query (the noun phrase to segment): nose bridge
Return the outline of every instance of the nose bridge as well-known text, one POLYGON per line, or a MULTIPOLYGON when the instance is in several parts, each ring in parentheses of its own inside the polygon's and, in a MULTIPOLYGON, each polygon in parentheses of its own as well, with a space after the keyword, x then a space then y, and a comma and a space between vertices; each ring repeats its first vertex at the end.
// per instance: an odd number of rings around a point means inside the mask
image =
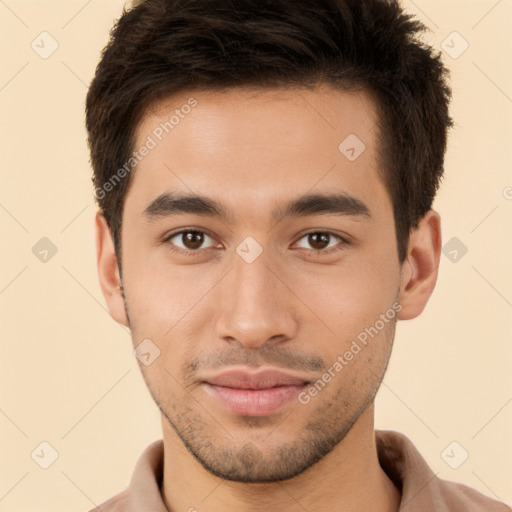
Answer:
POLYGON ((217 334, 222 338, 236 339, 242 344, 249 347, 258 347, 271 338, 289 339, 295 335, 296 323, 287 287, 276 278, 277 269, 272 269, 272 260, 264 251, 253 261, 244 258, 243 252, 234 255, 233 268, 224 288, 217 324, 217 334))

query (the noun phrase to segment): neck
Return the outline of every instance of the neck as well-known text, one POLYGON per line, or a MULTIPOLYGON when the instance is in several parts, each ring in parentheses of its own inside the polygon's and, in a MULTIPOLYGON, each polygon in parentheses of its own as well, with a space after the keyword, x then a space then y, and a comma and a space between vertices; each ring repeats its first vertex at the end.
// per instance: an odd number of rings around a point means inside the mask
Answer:
POLYGON ((163 500, 169 512, 186 511, 214 512, 219 511, 255 512, 264 509, 278 509, 283 512, 313 510, 317 512, 338 511, 361 512, 371 510, 378 512, 397 512, 401 495, 379 464, 374 434, 373 413, 373 403, 360 417, 343 440, 328 454, 315 464, 297 476, 287 480, 269 483, 243 483, 224 480, 209 473, 187 450, 166 419, 162 417, 164 444, 164 468, 162 486, 163 500))

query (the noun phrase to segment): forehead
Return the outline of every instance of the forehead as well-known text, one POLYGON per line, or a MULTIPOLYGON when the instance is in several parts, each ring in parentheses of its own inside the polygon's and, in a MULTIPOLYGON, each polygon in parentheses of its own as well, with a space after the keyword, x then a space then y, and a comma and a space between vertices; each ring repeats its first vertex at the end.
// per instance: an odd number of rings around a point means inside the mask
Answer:
POLYGON ((191 192, 219 199, 224 203, 254 211, 254 207, 274 204, 284 196, 290 198, 310 192, 344 191, 355 197, 373 195, 374 200, 386 201, 385 192, 377 167, 377 112, 371 96, 364 92, 349 92, 324 86, 311 90, 302 88, 280 89, 233 89, 225 91, 197 91, 180 93, 156 104, 147 111, 136 132, 135 150, 146 145, 151 147, 135 168, 127 198, 134 202, 141 213, 149 202, 166 190, 191 192))

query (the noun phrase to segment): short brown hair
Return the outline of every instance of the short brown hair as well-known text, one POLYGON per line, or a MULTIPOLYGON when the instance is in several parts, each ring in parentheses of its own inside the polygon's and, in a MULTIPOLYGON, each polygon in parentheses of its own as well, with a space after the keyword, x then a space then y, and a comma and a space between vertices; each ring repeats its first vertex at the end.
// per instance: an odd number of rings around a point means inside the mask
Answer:
POLYGON ((178 92, 195 89, 226 89, 244 86, 266 87, 313 86, 317 84, 331 84, 343 90, 358 88, 369 91, 377 101, 380 135, 379 140, 382 176, 393 203, 399 261, 405 261, 410 231, 431 207, 442 176, 448 129, 452 123, 448 110, 451 92, 447 82, 447 72, 438 53, 419 39, 426 27, 404 11, 395 0, 138 0, 129 11, 125 8, 112 29, 109 41, 103 52, 86 98, 86 122, 95 190, 103 192, 95 196, 112 233, 120 263, 120 237, 124 199, 131 180, 131 174, 106 190, 105 185, 129 159, 134 147, 137 126, 147 108, 157 101, 178 92))

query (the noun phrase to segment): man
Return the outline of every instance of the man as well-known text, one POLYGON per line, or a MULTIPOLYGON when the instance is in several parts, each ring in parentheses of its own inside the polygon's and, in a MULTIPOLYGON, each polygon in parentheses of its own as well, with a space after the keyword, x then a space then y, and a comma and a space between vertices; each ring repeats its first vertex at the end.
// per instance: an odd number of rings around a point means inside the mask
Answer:
POLYGON ((87 125, 99 212, 96 219, 99 281, 113 319, 129 327, 143 377, 162 415, 163 440, 152 443, 137 462, 129 487, 96 508, 107 512, 304 510, 325 511, 504 511, 510 508, 467 487, 438 479, 406 436, 391 431, 374 431, 374 399, 388 364, 397 320, 416 318, 423 310, 436 284, 441 244, 440 217, 431 207, 442 174, 447 132, 452 123, 448 111, 450 92, 441 58, 419 40, 423 26, 404 13, 396 2, 381 0, 144 0, 123 13, 102 56, 87 97, 87 125))

